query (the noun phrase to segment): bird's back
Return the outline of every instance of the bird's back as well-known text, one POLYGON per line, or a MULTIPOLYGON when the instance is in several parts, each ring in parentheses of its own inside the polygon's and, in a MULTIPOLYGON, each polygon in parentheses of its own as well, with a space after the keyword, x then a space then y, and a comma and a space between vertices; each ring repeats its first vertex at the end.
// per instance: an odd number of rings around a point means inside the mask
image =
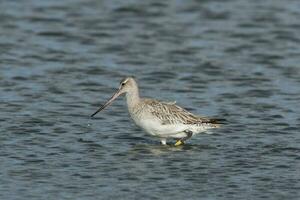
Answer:
POLYGON ((220 121, 216 119, 212 119, 195 115, 181 107, 177 105, 176 106, 176 102, 162 102, 157 100, 145 98, 141 101, 144 112, 148 112, 156 118, 159 119, 162 125, 178 124, 191 125, 209 125, 213 127, 218 127, 221 123, 220 121))

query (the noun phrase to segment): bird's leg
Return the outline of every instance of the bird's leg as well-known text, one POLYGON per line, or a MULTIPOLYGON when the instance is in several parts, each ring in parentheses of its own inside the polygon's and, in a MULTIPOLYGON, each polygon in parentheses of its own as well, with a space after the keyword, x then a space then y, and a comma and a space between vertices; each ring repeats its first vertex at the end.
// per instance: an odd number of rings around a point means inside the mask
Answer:
POLYGON ((162 141, 160 141, 162 145, 166 145, 166 138, 161 138, 160 140, 162 141))
POLYGON ((189 130, 185 130, 184 132, 186 133, 186 137, 184 137, 180 139, 177 140, 175 144, 175 146, 178 146, 184 144, 184 142, 188 139, 192 137, 193 133, 193 132, 189 130))

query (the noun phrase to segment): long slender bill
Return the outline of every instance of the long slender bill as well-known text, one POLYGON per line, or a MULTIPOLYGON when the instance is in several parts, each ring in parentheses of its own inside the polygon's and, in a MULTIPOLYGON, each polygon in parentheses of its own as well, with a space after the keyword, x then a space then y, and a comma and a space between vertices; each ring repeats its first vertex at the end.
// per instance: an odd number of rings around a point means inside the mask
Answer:
POLYGON ((120 89, 105 103, 105 104, 99 108, 96 112, 91 115, 91 117, 95 116, 96 114, 108 106, 121 94, 120 89))

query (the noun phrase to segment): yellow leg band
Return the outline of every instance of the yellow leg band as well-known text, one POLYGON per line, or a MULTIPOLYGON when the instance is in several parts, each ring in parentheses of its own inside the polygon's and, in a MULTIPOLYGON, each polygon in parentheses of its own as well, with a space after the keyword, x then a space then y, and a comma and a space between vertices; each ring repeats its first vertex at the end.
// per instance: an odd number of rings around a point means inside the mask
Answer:
POLYGON ((179 146, 184 144, 181 140, 177 140, 175 144, 175 146, 179 146))

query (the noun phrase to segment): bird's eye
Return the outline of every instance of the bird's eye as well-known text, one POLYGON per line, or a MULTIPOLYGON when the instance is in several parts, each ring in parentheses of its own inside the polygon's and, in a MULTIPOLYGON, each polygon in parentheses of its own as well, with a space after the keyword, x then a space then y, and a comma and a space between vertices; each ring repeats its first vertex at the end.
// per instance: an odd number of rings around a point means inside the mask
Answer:
POLYGON ((123 86, 126 84, 124 82, 120 84, 123 86))

